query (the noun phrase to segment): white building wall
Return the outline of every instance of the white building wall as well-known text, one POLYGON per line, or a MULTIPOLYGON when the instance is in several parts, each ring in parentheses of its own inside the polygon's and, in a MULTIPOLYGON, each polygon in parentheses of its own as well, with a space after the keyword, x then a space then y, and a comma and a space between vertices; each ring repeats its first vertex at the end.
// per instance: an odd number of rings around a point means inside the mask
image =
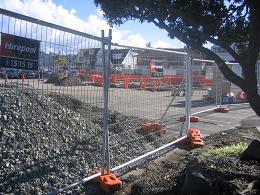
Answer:
POLYGON ((127 68, 133 69, 135 66, 136 62, 135 62, 132 50, 129 50, 122 63, 127 68))

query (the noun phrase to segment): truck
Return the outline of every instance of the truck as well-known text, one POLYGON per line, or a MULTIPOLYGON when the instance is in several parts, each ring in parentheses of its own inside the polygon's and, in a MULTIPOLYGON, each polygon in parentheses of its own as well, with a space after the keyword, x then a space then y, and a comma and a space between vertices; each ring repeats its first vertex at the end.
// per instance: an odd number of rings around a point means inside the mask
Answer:
POLYGON ((150 69, 150 76, 153 77, 163 77, 163 64, 162 66, 163 61, 159 60, 157 60, 151 59, 149 63, 150 69))

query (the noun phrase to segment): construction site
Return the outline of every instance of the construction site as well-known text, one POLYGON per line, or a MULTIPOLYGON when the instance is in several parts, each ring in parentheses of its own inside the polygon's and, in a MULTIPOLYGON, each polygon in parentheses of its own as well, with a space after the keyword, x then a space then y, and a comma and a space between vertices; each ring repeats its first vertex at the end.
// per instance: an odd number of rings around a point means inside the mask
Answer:
MULTIPOLYGON (((85 183, 94 180, 101 184, 101 188, 107 192, 122 187, 122 181, 115 176, 114 172, 123 173, 127 172, 147 161, 163 154, 171 148, 188 139, 190 148, 197 148, 204 145, 203 138, 239 125, 241 120, 255 115, 253 111, 249 106, 246 95, 242 90, 223 77, 214 61, 201 53, 190 49, 142 48, 116 44, 111 42, 112 30, 106 37, 103 30, 98 37, 1 9, 1 50, 0 55, 2 60, 0 84, 0 146, 1 150, 0 159, 0 194, 57 194, 61 193, 78 194, 96 187, 90 186, 86 187, 85 183)), ((227 62, 231 69, 237 71, 241 75, 238 63, 227 62)), ((209 143, 214 142, 210 136, 209 143)))

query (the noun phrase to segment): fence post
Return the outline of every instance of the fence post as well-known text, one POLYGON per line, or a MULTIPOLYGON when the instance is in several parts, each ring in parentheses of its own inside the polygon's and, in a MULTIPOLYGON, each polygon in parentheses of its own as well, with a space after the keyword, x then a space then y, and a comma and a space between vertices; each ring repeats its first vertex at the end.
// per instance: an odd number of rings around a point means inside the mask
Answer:
MULTIPOLYGON (((108 102, 109 82, 109 77, 110 59, 111 43, 112 31, 110 28, 109 33, 109 37, 107 42, 107 40, 102 42, 102 55, 103 73, 104 77, 103 82, 104 80, 103 91, 104 101, 103 120, 103 132, 102 141, 103 139, 102 148, 102 165, 101 174, 104 175, 104 174, 109 172, 110 167, 109 156, 109 142, 108 123, 108 102), (108 44, 108 48, 107 55, 106 54, 105 48, 106 44, 108 44)), ((105 39, 104 32, 104 30, 101 31, 101 36, 103 40, 105 39)))
POLYGON ((192 63, 192 59, 190 55, 188 54, 189 55, 185 56, 186 60, 185 61, 185 114, 186 120, 185 118, 186 133, 188 136, 188 132, 190 128, 190 124, 191 106, 191 101, 192 85, 191 86, 192 73, 191 69, 192 63))
POLYGON ((223 93, 223 85, 222 87, 223 83, 222 85, 223 81, 223 76, 221 72, 220 75, 221 73, 220 80, 220 91, 219 102, 219 106, 222 107, 222 103, 223 93))
MULTIPOLYGON (((106 86, 105 88, 107 89, 106 92, 107 112, 108 114, 108 101, 109 95, 110 79, 110 70, 111 54, 111 49, 112 33, 112 29, 109 29, 108 44, 108 50, 107 59, 107 63, 105 67, 106 67, 106 77, 104 78, 105 84, 104 86, 106 86)), ((108 173, 110 170, 110 160, 109 143, 109 131, 107 127, 106 136, 106 153, 107 169, 108 173)))
MULTIPOLYGON (((219 88, 218 90, 218 85, 219 81, 218 83, 219 78, 218 80, 219 74, 218 69, 216 64, 214 62, 213 65, 214 66, 212 72, 213 70, 213 77, 212 81, 213 79, 212 83, 211 92, 213 95, 213 89, 215 93, 215 105, 217 108, 219 104, 218 101, 218 94, 219 96, 218 92, 219 88), (213 88, 214 86, 215 84, 215 88, 213 88), (215 78, 214 76, 215 73, 215 78)), ((213 96, 212 98, 214 98, 213 96)))

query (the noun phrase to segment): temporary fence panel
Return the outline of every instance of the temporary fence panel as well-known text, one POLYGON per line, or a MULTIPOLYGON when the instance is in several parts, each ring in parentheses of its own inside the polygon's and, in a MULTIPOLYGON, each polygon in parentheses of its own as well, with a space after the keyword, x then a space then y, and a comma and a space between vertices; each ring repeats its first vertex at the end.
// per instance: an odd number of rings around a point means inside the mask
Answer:
POLYGON ((185 110, 184 85, 184 75, 185 55, 182 53, 145 48, 138 48, 116 45, 112 45, 111 51, 110 72, 109 107, 109 119, 108 123, 109 135, 110 163, 112 168, 153 150, 174 140, 185 127, 180 118, 184 116, 185 110))
POLYGON ((91 168, 101 166, 101 155, 103 119, 103 107, 104 103, 103 92, 103 70, 99 67, 103 67, 101 58, 102 54, 102 43, 107 40, 21 15, 1 9, 0 8, 1 47, 0 110, 1 149, 0 166, 0 189, 1 193, 32 194, 43 194, 78 180, 88 175, 91 168))
MULTIPOLYGON (((230 109, 239 109, 248 108, 249 106, 248 102, 247 101, 246 94, 241 88, 236 85, 232 83, 223 76, 222 77, 221 82, 222 84, 220 100, 220 106, 223 107, 230 109)), ((242 73, 242 69, 240 65, 238 63, 234 63, 226 62, 230 69, 236 74, 241 77, 243 77, 242 73)))
MULTIPOLYGON (((39 20, 4 10, 0 8, 1 41, 0 102, 1 157, 0 162, 0 191, 4 193, 31 194, 44 194, 69 184, 73 183, 84 177, 89 177, 76 184, 92 179, 90 170, 96 167, 102 167, 102 174, 113 167, 121 167, 128 162, 136 163, 136 159, 141 160, 165 147, 184 134, 189 127, 189 114, 201 113, 225 104, 241 103, 241 90, 236 86, 225 80, 216 65, 213 61, 203 59, 200 55, 180 51, 132 47, 115 44, 111 44, 111 30, 107 39, 102 31, 102 37, 97 37, 39 20)), ((240 70, 238 64, 229 64, 230 68, 239 74, 240 70)), ((257 70, 259 83, 259 67, 257 70)), ((81 189, 77 188, 79 194, 81 189)))
POLYGON ((219 101, 219 95, 221 91, 221 75, 216 66, 214 62, 212 61, 200 58, 195 58, 199 56, 194 55, 193 53, 192 58, 193 58, 191 68, 192 86, 191 110, 192 108, 191 114, 194 115, 210 110, 215 108, 219 101))

